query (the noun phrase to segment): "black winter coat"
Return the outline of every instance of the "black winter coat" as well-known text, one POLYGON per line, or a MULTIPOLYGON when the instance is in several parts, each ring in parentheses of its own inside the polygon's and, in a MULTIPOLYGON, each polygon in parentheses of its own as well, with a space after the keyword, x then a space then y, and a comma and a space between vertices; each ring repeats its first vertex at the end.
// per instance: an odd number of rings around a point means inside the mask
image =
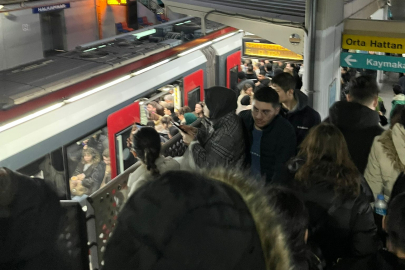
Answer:
POLYGON ((85 172, 84 169, 84 164, 80 162, 77 167, 73 175, 74 176, 81 174, 85 174, 85 180, 84 178, 81 184, 89 190, 85 194, 90 195, 99 189, 104 178, 105 170, 105 164, 106 163, 102 162, 96 164, 92 164, 85 172))
POLYGON ((370 153, 371 147, 375 137, 381 135, 384 130, 379 124, 380 119, 378 113, 363 105, 354 102, 338 101, 330 109, 329 118, 324 120, 337 126, 343 134, 346 140, 351 157, 361 174, 363 174, 367 165, 369 153, 370 153))
POLYGON ((234 177, 238 173, 222 171, 208 178, 198 174, 181 171, 167 172, 157 179, 150 181, 137 190, 128 200, 118 218, 117 226, 108 242, 104 257, 104 270, 209 270, 241 270, 290 269, 289 251, 285 241, 286 237, 278 220, 276 211, 269 205, 261 203, 267 200, 262 188, 257 182, 253 185, 242 175, 234 177))
POLYGON ((405 270, 405 260, 400 259, 393 254, 385 250, 381 250, 374 256, 369 256, 365 258, 361 259, 353 259, 355 258, 341 260, 332 270, 366 270, 364 269, 371 270, 405 270))
MULTIPOLYGON (((296 137, 294 129, 289 122, 279 115, 277 115, 269 125, 263 129, 263 134, 261 140, 260 159, 261 173, 265 178, 267 183, 271 183, 274 179, 278 179, 281 172, 286 162, 295 155, 296 147, 296 137)), ((246 130, 247 141, 246 154, 247 164, 251 164, 251 158, 250 149, 253 141, 252 132, 254 128, 254 120, 251 111, 242 111, 239 115, 243 120, 246 130)))
POLYGON ((197 136, 198 143, 193 142, 190 146, 195 163, 198 167, 202 168, 206 167, 210 168, 218 166, 223 166, 236 167, 240 166, 244 163, 245 155, 245 140, 242 121, 233 111, 217 120, 214 124, 206 118, 203 119, 201 127, 198 131, 197 136))
POLYGON ((313 185, 309 187, 304 187, 294 179, 295 173, 303 164, 302 160, 297 159, 293 162, 288 162, 290 170, 285 170, 282 175, 283 183, 288 185, 292 189, 296 190, 308 209, 310 218, 310 235, 309 239, 315 243, 322 251, 322 252, 329 266, 339 258, 356 257, 360 257, 375 254, 380 247, 380 243, 377 234, 377 228, 374 221, 373 211, 364 192, 363 192, 356 198, 343 199, 335 193, 334 187, 330 184, 331 180, 323 179, 318 175, 312 176, 313 185))
POLYGON ((294 128, 296 133, 297 141, 297 146, 299 146, 305 138, 311 128, 317 125, 321 122, 320 114, 308 105, 307 104, 308 97, 304 93, 299 90, 295 91, 295 97, 298 102, 296 110, 290 111, 284 107, 281 107, 280 114, 290 122, 294 128))

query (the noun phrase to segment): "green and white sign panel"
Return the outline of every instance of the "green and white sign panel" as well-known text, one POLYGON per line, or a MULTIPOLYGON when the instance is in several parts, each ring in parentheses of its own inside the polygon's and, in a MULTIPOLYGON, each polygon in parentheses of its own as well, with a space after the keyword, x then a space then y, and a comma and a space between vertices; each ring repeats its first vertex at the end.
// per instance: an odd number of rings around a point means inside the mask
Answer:
POLYGON ((393 72, 405 73, 405 58, 401 57, 365 54, 350 53, 342 52, 341 55, 341 66, 345 67, 356 68, 360 68, 374 70, 381 70, 393 72))

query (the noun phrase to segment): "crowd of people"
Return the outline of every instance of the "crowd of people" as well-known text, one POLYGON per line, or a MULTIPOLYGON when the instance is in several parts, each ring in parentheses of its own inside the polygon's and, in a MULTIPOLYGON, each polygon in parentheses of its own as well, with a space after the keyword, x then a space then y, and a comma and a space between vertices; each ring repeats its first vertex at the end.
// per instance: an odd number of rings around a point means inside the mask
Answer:
MULTIPOLYGON (((355 76, 346 88, 345 99, 337 102, 330 108, 329 117, 321 122, 320 114, 308 105, 307 96, 301 91, 300 70, 291 64, 264 60, 254 64, 246 60, 238 76, 240 80, 236 90, 218 86, 205 89, 205 101, 195 105, 194 112, 188 107, 174 109, 173 96, 169 95, 161 103, 152 101, 147 104, 149 125, 145 127, 133 127, 128 146, 142 164, 128 178, 130 196, 119 216, 117 225, 104 253, 104 269, 282 269, 312 270, 319 269, 405 269, 405 105, 397 103, 390 116, 390 129, 384 130, 380 123, 378 86, 374 78, 369 76, 355 76), (162 144, 179 132, 188 148, 182 157, 164 157, 161 153, 162 144), (383 218, 373 210, 381 193, 388 205, 383 218), (198 127, 191 126, 199 117, 202 121, 198 127)), ((25 216, 17 210, 20 205, 12 203, 18 199, 20 181, 29 181, 26 177, 1 167, 0 172, 0 216, 7 226, 22 221, 25 216)), ((83 162, 78 165, 92 171, 98 157, 91 151, 83 151, 83 162)), ((36 258, 33 254, 23 257, 23 253, 15 252, 12 259, 0 259, 0 266, 13 265, 22 258, 27 261, 36 258)), ((7 227, 0 234, 5 240, 11 227, 7 227)), ((50 252, 45 245, 42 253, 50 252)))

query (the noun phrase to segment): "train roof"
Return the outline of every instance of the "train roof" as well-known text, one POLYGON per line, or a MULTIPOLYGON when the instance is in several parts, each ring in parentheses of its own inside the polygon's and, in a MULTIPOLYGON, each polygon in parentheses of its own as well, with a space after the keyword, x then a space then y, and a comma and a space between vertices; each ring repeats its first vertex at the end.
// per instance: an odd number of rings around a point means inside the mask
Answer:
MULTIPOLYGON (((5 110, 50 93, 108 71, 182 44, 197 38, 201 37, 201 19, 188 17, 184 19, 162 24, 110 38, 79 46, 74 50, 6 70, 0 71, 0 109, 5 110)), ((221 24, 209 21, 206 26, 208 33, 226 27, 221 24)))

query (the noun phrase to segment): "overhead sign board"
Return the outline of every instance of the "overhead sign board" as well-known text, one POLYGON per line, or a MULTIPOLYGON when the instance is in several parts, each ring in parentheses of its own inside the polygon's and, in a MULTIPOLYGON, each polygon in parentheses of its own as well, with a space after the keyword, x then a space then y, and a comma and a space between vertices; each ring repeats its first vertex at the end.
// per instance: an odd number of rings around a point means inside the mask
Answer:
POLYGON ((287 49, 282 46, 277 44, 266 43, 260 42, 258 39, 258 42, 250 41, 244 41, 243 46, 243 54, 247 56, 253 56, 267 58, 292 59, 290 60, 303 60, 303 56, 287 49))
POLYGON ((366 54, 348 53, 341 53, 341 66, 355 68, 361 68, 373 70, 381 70, 393 72, 405 73, 405 58, 401 57, 397 57, 377 55, 366 54))
POLYGON ((401 54, 405 53, 405 38, 401 38, 381 37, 368 36, 350 35, 344 34, 342 41, 342 48, 347 49, 367 51, 372 51, 390 53, 397 54, 401 54))
POLYGON ((57 4, 55 5, 44 6, 40 7, 32 8, 32 13, 36 14, 39 13, 54 11, 61 10, 65 9, 70 8, 70 3, 65 3, 61 4, 57 4))

